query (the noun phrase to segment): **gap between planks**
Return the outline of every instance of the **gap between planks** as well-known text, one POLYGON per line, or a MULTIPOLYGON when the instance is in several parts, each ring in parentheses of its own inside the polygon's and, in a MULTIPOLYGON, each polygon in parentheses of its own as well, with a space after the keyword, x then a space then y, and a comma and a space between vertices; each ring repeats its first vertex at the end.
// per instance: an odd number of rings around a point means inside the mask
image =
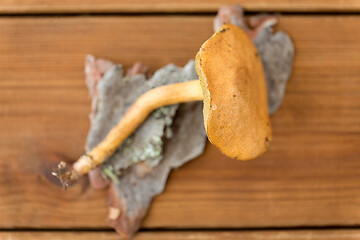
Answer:
MULTIPOLYGON (((295 231, 291 230, 271 231, 169 231, 147 232, 140 232, 134 236, 134 240, 266 240, 286 240, 290 239, 295 240, 346 240, 356 240, 360 239, 360 229, 347 230, 305 230, 295 231)), ((84 231, 79 232, 71 231, 24 231, 20 232, 14 231, 0 231, 0 239, 9 240, 30 240, 34 239, 39 240, 45 240, 49 239, 56 240, 66 240, 70 239, 85 240, 96 240, 100 239, 105 240, 115 240, 119 239, 119 235, 114 232, 84 231)))
POLYGON ((258 11, 299 12, 360 12, 360 1, 354 0, 349 0, 345 1, 341 0, 291 0, 255 0, 251 1, 245 0, 230 0, 226 1, 222 0, 153 0, 151 1, 141 0, 62 0, 64 1, 50 0, 46 1, 40 0, 4 0, 0 2, 0 14, 17 14, 64 13, 124 13, 128 12, 137 13, 161 12, 165 13, 182 12, 192 13, 197 12, 214 12, 223 5, 239 4, 243 6, 246 11, 258 11))

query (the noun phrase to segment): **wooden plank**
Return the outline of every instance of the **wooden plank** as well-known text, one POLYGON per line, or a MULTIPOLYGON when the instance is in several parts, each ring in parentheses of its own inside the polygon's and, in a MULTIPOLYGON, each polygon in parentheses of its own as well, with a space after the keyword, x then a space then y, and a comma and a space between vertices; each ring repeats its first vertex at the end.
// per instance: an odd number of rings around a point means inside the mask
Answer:
POLYGON ((150 1, 142 0, 66 0, 59 1, 55 0, 2 0, 0 3, 0 13, 7 14, 52 13, 109 13, 144 12, 215 12, 220 7, 224 5, 239 4, 243 6, 247 11, 270 11, 293 12, 360 12, 360 0, 294 0, 290 1, 286 0, 231 0, 227 1, 223 0, 154 0, 150 1))
MULTIPOLYGON (((295 68, 282 107, 272 118, 274 140, 270 149, 265 155, 255 161, 241 162, 227 159, 209 144, 204 155, 171 174, 165 193, 156 199, 144 224, 145 228, 164 227, 189 228, 302 226, 347 225, 360 224, 360 147, 360 39, 360 16, 282 16, 278 28, 288 32, 295 42, 296 48, 295 68)), ((154 17, 118 17, 0 18, 0 29, 0 224, 1 228, 25 227, 46 228, 83 228, 106 227, 105 193, 83 188, 79 185, 65 193, 51 182, 50 169, 57 161, 65 159, 76 159, 83 151, 83 145, 89 125, 88 114, 90 107, 87 90, 84 84, 83 65, 85 53, 89 53, 108 58, 128 66, 140 59, 154 70, 170 62, 183 65, 194 56, 200 45, 212 32, 212 17, 154 17)))
MULTIPOLYGON (((295 240, 306 240, 310 239, 315 240, 358 240, 360 237, 360 232, 358 229, 354 230, 309 230, 291 231, 287 230, 261 231, 179 231, 169 231, 163 232, 159 231, 151 232, 139 232, 134 238, 134 240, 210 240, 286 240, 290 239, 295 240)), ((77 232, 73 231, 67 232, 52 231, 48 232, 23 232, 13 231, 11 232, 5 231, 0 233, 0 239, 23 240, 46 240, 50 239, 55 240, 71 240, 75 239, 80 240, 118 240, 120 236, 113 232, 77 232)))

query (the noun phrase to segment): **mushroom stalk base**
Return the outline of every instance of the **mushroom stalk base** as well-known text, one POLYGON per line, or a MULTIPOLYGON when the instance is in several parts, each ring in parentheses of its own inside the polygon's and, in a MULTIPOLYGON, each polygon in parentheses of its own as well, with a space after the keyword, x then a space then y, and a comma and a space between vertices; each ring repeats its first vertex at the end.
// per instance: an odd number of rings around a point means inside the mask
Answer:
MULTIPOLYGON (((199 101, 203 99, 203 94, 199 80, 194 80, 186 82, 168 85, 155 88, 145 93, 139 98, 136 101, 128 110, 123 117, 118 123, 98 145, 89 152, 82 156, 73 164, 73 168, 69 174, 77 176, 70 177, 66 176, 73 181, 86 174, 91 170, 103 163, 106 159, 112 155, 116 150, 142 123, 148 116, 152 112, 156 109, 164 106, 186 102, 199 101)), ((63 178, 61 181, 66 183, 63 178)), ((61 177, 61 174, 56 176, 61 177)))

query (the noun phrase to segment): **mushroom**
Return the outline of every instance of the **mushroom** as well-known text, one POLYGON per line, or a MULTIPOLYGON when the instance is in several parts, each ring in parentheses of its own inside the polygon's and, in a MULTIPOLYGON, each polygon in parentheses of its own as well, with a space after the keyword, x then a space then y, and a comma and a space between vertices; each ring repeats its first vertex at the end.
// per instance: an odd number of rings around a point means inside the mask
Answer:
POLYGON ((271 129, 268 110, 266 83, 261 60, 255 46, 243 30, 231 24, 225 24, 216 33, 202 45, 196 56, 196 70, 200 79, 187 82, 168 85, 155 88, 145 93, 132 105, 116 126, 112 129, 101 143, 84 155, 70 167, 61 162, 53 174, 59 178, 65 188, 76 181, 79 177, 86 174, 92 169, 101 164, 116 151, 119 145, 130 136, 152 111, 160 107, 185 102, 203 100, 204 125, 210 142, 216 146, 226 155, 234 159, 249 160, 257 157, 266 151, 271 140, 271 129))

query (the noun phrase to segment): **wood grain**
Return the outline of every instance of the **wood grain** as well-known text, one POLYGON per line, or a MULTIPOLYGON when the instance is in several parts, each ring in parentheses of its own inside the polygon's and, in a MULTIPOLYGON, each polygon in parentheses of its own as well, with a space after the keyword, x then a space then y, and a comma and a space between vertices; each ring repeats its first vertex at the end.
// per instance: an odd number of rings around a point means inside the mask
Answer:
POLYGON ((64 0, 60 1, 56 0, 2 0, 0 3, 0 13, 7 14, 49 13, 116 13, 139 12, 214 12, 223 5, 238 4, 242 5, 247 11, 270 11, 293 12, 360 12, 360 1, 358 0, 268 0, 205 0, 153 0, 151 1, 141 0, 64 0))
MULTIPOLYGON (((353 230, 315 230, 287 231, 283 230, 275 231, 179 231, 168 231, 162 232, 158 231, 152 232, 139 232, 134 238, 134 240, 210 240, 273 240, 310 240, 358 240, 360 237, 360 230, 355 229, 353 230)), ((55 240, 99 240, 119 240, 119 235, 113 232, 60 232, 56 231, 46 232, 5 232, 0 232, 0 239, 23 240, 46 240, 50 239, 55 240)))
MULTIPOLYGON (((171 174, 165 193, 157 197, 144 224, 146 228, 162 227, 181 228, 219 228, 348 225, 360 224, 360 58, 360 16, 281 16, 278 28, 289 33, 296 45, 295 68, 281 109, 271 118, 274 130, 272 147, 264 156, 254 161, 242 162, 227 159, 212 146, 208 144, 204 155, 171 174)), ((107 226, 106 221, 105 192, 97 192, 79 185, 67 193, 52 183, 54 179, 49 175, 51 167, 60 160, 74 160, 82 153, 87 131, 89 126, 88 115, 90 104, 84 82, 83 65, 85 54, 90 53, 129 65, 139 59, 154 70, 170 62, 183 65, 194 56, 202 42, 212 34, 212 17, 151 16, 147 17, 78 17, 0 18, 0 228, 28 227, 35 228, 102 228, 107 226)))

